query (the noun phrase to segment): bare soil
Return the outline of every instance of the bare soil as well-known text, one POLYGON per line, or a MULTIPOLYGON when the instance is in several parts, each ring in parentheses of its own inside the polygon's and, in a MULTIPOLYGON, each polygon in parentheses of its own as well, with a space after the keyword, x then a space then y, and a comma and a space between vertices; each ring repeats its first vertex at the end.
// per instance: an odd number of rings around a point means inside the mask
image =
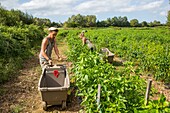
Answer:
MULTIPOLYGON (((37 52, 37 56, 32 57, 32 58, 25 61, 24 66, 22 70, 19 70, 19 72, 18 76, 13 78, 8 82, 0 86, 0 113, 10 113, 8 112, 17 113, 21 112, 24 113, 46 113, 50 112, 57 113, 78 113, 76 112, 80 111, 81 107, 79 104, 77 97, 75 97, 74 92, 72 92, 73 94, 67 98, 71 101, 67 102, 67 108, 64 110, 62 110, 60 105, 56 106, 49 106, 46 112, 42 108, 42 104, 40 92, 38 90, 38 84, 41 73, 41 68, 39 64, 39 60, 38 57, 39 51, 37 52)), ((68 49, 66 44, 65 43, 61 43, 58 47, 61 55, 66 58, 66 57, 64 54, 64 52, 68 49)), ((53 59, 55 65, 57 61, 57 65, 58 64, 65 64, 70 67, 71 63, 64 60, 60 61, 60 62, 56 60, 56 58, 54 54, 52 56, 54 60, 53 59)))
POLYGON ((153 87, 155 91, 154 90, 154 94, 155 95, 151 96, 151 99, 155 100, 159 99, 160 94, 164 94, 166 98, 166 100, 170 102, 170 89, 169 85, 170 84, 166 85, 162 82, 160 81, 156 81, 153 77, 152 75, 148 74, 144 76, 141 76, 141 78, 145 79, 147 81, 149 79, 153 80, 152 81, 152 83, 151 87, 153 87))

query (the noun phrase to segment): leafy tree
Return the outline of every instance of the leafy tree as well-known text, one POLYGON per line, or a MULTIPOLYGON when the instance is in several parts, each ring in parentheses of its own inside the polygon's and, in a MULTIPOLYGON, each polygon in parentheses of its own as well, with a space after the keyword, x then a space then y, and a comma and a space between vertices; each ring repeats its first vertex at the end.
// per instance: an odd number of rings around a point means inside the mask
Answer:
POLYGON ((31 15, 30 15, 27 13, 25 13, 19 10, 13 10, 15 9, 9 10, 7 10, 0 5, 0 23, 1 25, 14 26, 22 25, 27 24, 27 25, 34 24, 41 26, 51 26, 51 22, 50 19, 43 18, 39 18, 35 17, 35 18, 31 15))
POLYGON ((68 19, 64 24, 65 27, 92 27, 96 26, 96 16, 94 15, 89 15, 85 16, 78 14, 77 15, 73 15, 69 18, 68 19))
POLYGON ((170 28, 170 9, 168 12, 167 20, 167 24, 170 28))
POLYGON ((119 24, 118 18, 116 16, 112 18, 113 26, 118 26, 119 24))
POLYGON ((131 20, 130 21, 130 25, 133 27, 138 27, 139 23, 137 19, 133 19, 131 20))
POLYGON ((95 27, 96 25, 96 16, 94 15, 88 15, 84 17, 85 19, 84 18, 85 21, 83 22, 86 22, 86 27, 95 27))
POLYGON ((154 26, 153 22, 151 22, 147 25, 149 25, 149 27, 154 27, 154 26))
POLYGON ((81 15, 79 14, 73 17, 73 22, 75 22, 76 26, 80 26, 83 27, 85 23, 83 23, 84 19, 82 18, 85 18, 81 15))
POLYGON ((112 20, 112 26, 124 27, 128 27, 129 26, 129 22, 126 16, 122 17, 121 16, 117 17, 113 17, 112 20))
POLYGON ((148 25, 149 24, 145 21, 144 20, 141 24, 142 27, 147 27, 148 25))
POLYGON ((161 22, 156 20, 153 21, 154 26, 160 26, 161 24, 161 22))
POLYGON ((5 25, 7 21, 6 14, 7 16, 7 12, 0 4, 0 24, 5 25))
POLYGON ((112 26, 113 22, 111 18, 107 18, 106 23, 107 26, 112 26))
POLYGON ((120 19, 121 21, 120 20, 121 23, 121 27, 126 27, 130 25, 126 16, 125 16, 120 19))
POLYGON ((128 20, 126 16, 122 17, 121 16, 117 17, 116 16, 112 18, 107 18, 107 20, 97 21, 97 27, 106 27, 113 26, 124 27, 128 27, 130 25, 128 20))
POLYGON ((43 25, 44 26, 51 26, 51 22, 50 19, 43 18, 39 18, 35 17, 34 20, 34 24, 41 26, 43 25))
POLYGON ((54 26, 58 28, 63 26, 64 25, 60 22, 53 22, 52 21, 51 26, 54 26))
POLYGON ((78 25, 78 21, 77 23, 76 16, 74 15, 72 15, 70 19, 69 17, 68 25, 71 27, 77 27, 78 25))
POLYGON ((108 27, 107 24, 107 22, 103 20, 104 21, 97 21, 97 27, 108 27))
POLYGON ((25 13, 19 10, 15 10, 13 9, 9 11, 10 10, 7 10, 0 5, 0 24, 10 26, 14 26, 18 25, 18 23, 28 24, 32 24, 33 22, 33 16, 28 14, 29 13, 25 13))

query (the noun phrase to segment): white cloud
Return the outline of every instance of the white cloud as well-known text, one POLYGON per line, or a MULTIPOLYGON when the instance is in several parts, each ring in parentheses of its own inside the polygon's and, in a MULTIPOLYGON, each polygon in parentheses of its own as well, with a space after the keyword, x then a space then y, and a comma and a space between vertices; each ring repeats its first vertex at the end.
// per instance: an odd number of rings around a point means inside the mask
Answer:
POLYGON ((157 1, 151 2, 142 6, 140 6, 141 10, 145 10, 150 9, 158 8, 163 4, 163 0, 161 0, 157 1))
POLYGON ((57 0, 43 0, 43 3, 42 0, 32 0, 26 3, 21 4, 19 8, 21 10, 33 13, 36 16, 44 16, 59 15, 66 15, 70 14, 72 10, 71 11, 71 7, 75 4, 77 0, 61 0, 63 1, 57 0))
POLYGON ((82 3, 75 7, 75 11, 76 10, 80 12, 90 12, 94 13, 111 12, 130 12, 137 11, 152 10, 156 8, 158 8, 163 4, 163 0, 159 0, 155 1, 151 0, 142 1, 126 0, 104 0, 106 1, 102 0, 92 0, 90 1, 86 1, 82 3))
POLYGON ((54 8, 58 8, 56 9, 64 7, 70 4, 71 6, 73 2, 74 4, 76 0, 61 0, 63 1, 57 0, 42 0, 44 1, 40 0, 30 0, 32 1, 22 4, 21 3, 20 9, 27 10, 33 10, 46 8, 44 9, 49 8, 49 9, 54 8))
POLYGON ((118 0, 120 1, 116 0, 92 0, 90 1, 86 1, 76 6, 75 9, 76 10, 80 12, 86 12, 99 13, 112 11, 116 11, 117 10, 121 7, 125 7, 129 4, 126 4, 132 0, 118 0))
POLYGON ((133 6, 129 7, 121 8, 117 11, 122 12, 129 12, 136 11, 137 7, 136 6, 133 6))
POLYGON ((159 8, 163 3, 163 0, 159 0, 159 1, 148 2, 144 2, 140 4, 130 5, 132 6, 129 5, 128 7, 120 8, 119 12, 120 11, 121 12, 125 12, 140 11, 148 10, 151 11, 155 11, 153 9, 159 8))
POLYGON ((167 12, 165 11, 163 11, 159 13, 161 14, 159 15, 163 16, 167 16, 167 12))
POLYGON ((0 0, 0 4, 7 9, 10 9, 8 10, 15 8, 19 6, 18 0, 0 0))

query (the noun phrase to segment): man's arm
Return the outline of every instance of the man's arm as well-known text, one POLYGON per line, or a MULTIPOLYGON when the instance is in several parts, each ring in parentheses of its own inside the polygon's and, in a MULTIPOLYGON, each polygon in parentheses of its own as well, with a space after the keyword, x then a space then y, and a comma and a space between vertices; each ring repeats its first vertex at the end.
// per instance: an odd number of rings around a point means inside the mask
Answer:
POLYGON ((58 60, 60 58, 59 53, 59 51, 55 41, 54 42, 54 49, 56 56, 57 54, 58 60))
POLYGON ((86 42, 86 38, 84 37, 83 36, 82 41, 82 42, 84 46, 86 42))

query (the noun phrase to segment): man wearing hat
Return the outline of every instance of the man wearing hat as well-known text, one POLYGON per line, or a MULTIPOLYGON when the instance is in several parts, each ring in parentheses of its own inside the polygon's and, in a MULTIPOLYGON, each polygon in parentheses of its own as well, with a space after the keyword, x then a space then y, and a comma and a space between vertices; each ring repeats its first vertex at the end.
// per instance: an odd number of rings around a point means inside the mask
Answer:
POLYGON ((54 27, 51 27, 47 30, 49 30, 49 35, 42 40, 41 49, 39 56, 41 68, 42 66, 42 68, 46 65, 44 64, 48 64, 51 65, 52 63, 52 59, 51 56, 53 47, 55 52, 55 53, 58 59, 61 60, 60 55, 59 57, 59 52, 58 47, 57 47, 55 38, 58 32, 58 29, 54 27))

